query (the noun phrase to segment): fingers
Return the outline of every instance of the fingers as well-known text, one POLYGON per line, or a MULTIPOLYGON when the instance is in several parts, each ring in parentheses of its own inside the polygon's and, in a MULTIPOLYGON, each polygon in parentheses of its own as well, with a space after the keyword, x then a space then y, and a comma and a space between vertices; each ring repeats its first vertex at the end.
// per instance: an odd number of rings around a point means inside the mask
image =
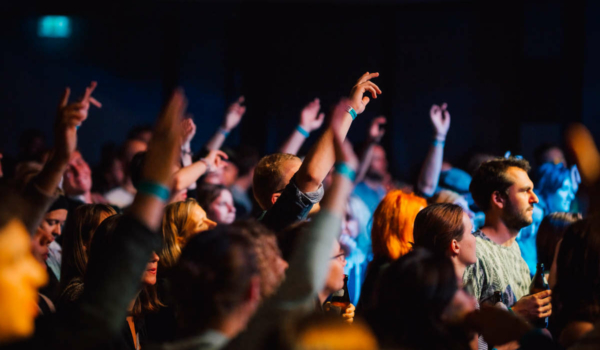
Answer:
POLYGON ((70 94, 70 88, 68 87, 66 87, 61 98, 59 106, 61 108, 63 108, 67 106, 68 101, 70 94))
POLYGON ((386 117, 382 116, 380 116, 373 119, 372 124, 378 124, 378 125, 382 124, 386 124, 387 122, 387 121, 386 117))
POLYGON ((245 98, 244 96, 240 96, 237 101, 240 105, 241 104, 244 103, 245 99, 245 98))
POLYGON ((360 84, 373 78, 375 78, 379 76, 379 73, 371 73, 367 72, 361 76, 357 82, 357 84, 360 84))
POLYGON ((86 88, 85 93, 82 99, 82 101, 88 101, 90 98, 92 93, 95 89, 97 85, 97 82, 93 81, 90 84, 90 86, 86 88))
POLYGON ((442 111, 443 110, 446 110, 448 106, 447 103, 443 103, 441 106, 442 111))
POLYGON ((547 298, 551 296, 552 292, 550 289, 546 290, 532 295, 538 299, 543 299, 547 298))
POLYGON ((377 92, 374 87, 370 86, 365 86, 365 90, 371 92, 372 97, 376 99, 377 97, 377 92))
POLYGON ((102 106, 102 104, 97 100, 93 97, 90 97, 89 100, 89 102, 93 105, 98 108, 101 108, 102 106))
POLYGON ((362 98, 362 102, 365 107, 370 101, 369 97, 365 96, 362 98))
POLYGON ((228 155, 224 152, 220 150, 216 150, 216 156, 217 156, 223 159, 228 159, 228 155))

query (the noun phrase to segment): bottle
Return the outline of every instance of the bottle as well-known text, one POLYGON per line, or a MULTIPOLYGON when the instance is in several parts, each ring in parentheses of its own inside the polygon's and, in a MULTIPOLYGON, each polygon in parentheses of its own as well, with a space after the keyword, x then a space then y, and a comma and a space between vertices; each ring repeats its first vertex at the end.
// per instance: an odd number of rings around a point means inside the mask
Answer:
MULTIPOLYGON (((537 263, 537 270, 531 282, 529 290, 530 294, 535 294, 549 289, 549 286, 545 277, 544 268, 544 263, 537 263)), ((541 318, 533 322, 533 325, 538 328, 547 328, 547 318, 541 318)))
POLYGON ((349 296, 347 284, 348 278, 345 274, 344 281, 344 285, 342 289, 334 293, 331 298, 331 310, 339 315, 343 315, 349 306, 351 302, 349 296))

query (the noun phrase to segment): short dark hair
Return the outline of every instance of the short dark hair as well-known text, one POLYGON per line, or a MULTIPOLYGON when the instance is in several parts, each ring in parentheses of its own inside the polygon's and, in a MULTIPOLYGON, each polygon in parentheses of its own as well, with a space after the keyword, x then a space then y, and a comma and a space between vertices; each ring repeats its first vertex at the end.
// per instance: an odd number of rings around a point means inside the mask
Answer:
POLYGON ((448 248, 453 240, 461 241, 464 233, 463 216, 463 209, 455 204, 443 203, 441 204, 433 204, 421 210, 416 217, 413 231, 415 247, 423 247, 428 249, 438 255, 448 256, 448 248))
POLYGON ((175 298, 178 312, 180 325, 190 332, 199 332, 213 325, 227 315, 244 302, 253 276, 258 276, 259 272, 255 250, 250 237, 242 232, 237 228, 229 226, 220 226, 213 230, 204 232, 191 238, 185 246, 179 259, 172 272, 173 294, 175 298))
POLYGON ((229 157, 228 161, 237 167, 238 171, 237 177, 241 177, 249 174, 252 169, 258 164, 259 160, 259 154, 255 147, 245 145, 241 145, 234 148, 224 148, 223 150, 229 157))
POLYGON ((490 198, 493 193, 497 191, 504 193, 513 183, 506 177, 506 173, 509 168, 514 167, 520 168, 526 172, 529 172, 531 168, 527 160, 512 157, 508 158, 498 158, 482 163, 473 175, 469 189, 476 204, 484 212, 490 209, 490 198))

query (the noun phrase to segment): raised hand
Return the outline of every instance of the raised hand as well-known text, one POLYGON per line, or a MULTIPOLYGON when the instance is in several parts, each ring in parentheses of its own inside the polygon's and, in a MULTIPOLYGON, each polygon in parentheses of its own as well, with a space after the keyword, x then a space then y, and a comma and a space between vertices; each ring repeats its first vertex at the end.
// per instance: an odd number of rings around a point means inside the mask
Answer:
POLYGON ((182 144, 185 145, 190 143, 195 135, 197 127, 196 126, 190 114, 181 123, 182 140, 182 144))
POLYGON ((385 133, 384 125, 387 123, 387 119, 383 116, 379 116, 371 121, 371 125, 369 129, 369 141, 372 142, 380 142, 383 137, 385 133))
POLYGON ((320 128, 322 126, 324 119, 324 113, 319 113, 320 109, 320 100, 317 98, 304 107, 301 113, 300 126, 309 133, 320 128))
POLYGON ((68 159, 73 151, 75 151, 77 144, 77 134, 76 129, 81 123, 87 119, 90 105, 91 104, 101 109, 101 103, 91 96, 97 85, 96 81, 92 81, 89 87, 87 87, 83 97, 78 102, 68 103, 70 92, 70 88, 66 88, 60 101, 55 122, 55 140, 56 144, 55 151, 55 155, 61 157, 68 159))
POLYGON ((447 103, 444 103, 440 106, 433 104, 430 110, 430 118, 433 125, 436 133, 435 138, 441 141, 445 140, 447 134, 450 126, 450 115, 447 109, 447 103))
POLYGON ((207 172, 212 171, 214 171, 225 166, 225 162, 223 162, 223 160, 227 160, 228 158, 227 154, 222 151, 218 150, 211 150, 205 158, 203 158, 204 160, 207 164, 207 172))
POLYGON ((244 97, 242 95, 238 100, 230 105, 227 110, 225 116, 222 127, 225 131, 229 132, 237 126, 240 122, 246 110, 246 107, 242 105, 244 101, 244 97))
POLYGON ((371 73, 367 72, 362 76, 359 79, 352 89, 350 95, 350 100, 349 105, 355 110, 357 114, 363 113, 366 107, 370 100, 369 97, 363 95, 367 92, 370 92, 372 97, 376 99, 378 94, 381 94, 382 92, 377 85, 370 81, 371 79, 379 76, 379 73, 371 73))

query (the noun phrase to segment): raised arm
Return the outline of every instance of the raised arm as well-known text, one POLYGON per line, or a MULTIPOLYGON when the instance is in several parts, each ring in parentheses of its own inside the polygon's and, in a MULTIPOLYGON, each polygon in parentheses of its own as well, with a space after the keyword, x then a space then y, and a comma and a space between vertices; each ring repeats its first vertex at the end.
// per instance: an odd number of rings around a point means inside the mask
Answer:
POLYGON ((178 90, 173 95, 159 118, 148 149, 142 172, 142 180, 134 201, 119 222, 110 245, 100 246, 95 254, 92 250, 85 277, 85 289, 74 314, 60 322, 53 331, 54 340, 66 348, 93 349, 119 332, 126 317, 128 306, 138 291, 140 280, 152 252, 159 248, 161 240, 158 231, 161 225, 165 203, 169 196, 172 180, 172 164, 178 160, 181 142, 180 124, 186 104, 185 98, 182 91, 178 90))
POLYGON ((441 106, 433 105, 430 111, 430 117, 434 130, 434 139, 426 158, 422 166, 417 186, 420 192, 426 196, 433 196, 437 188, 443 161, 443 155, 446 136, 450 126, 450 115, 447 109, 447 104, 443 103, 441 106))
POLYGON ((319 99, 317 98, 304 107, 301 113, 299 124, 280 149, 280 153, 286 153, 296 155, 311 132, 312 132, 318 129, 322 126, 324 119, 324 113, 319 113, 321 107, 319 99))
MULTIPOLYGON (((295 181, 298 188, 303 192, 312 192, 317 190, 325 177, 333 165, 335 160, 335 154, 333 146, 333 131, 331 125, 321 136, 316 143, 310 150, 296 175, 295 181)), ((364 93, 370 92, 373 98, 377 98, 377 95, 382 93, 378 86, 369 80, 379 76, 379 73, 367 73, 360 78, 351 90, 350 98, 348 104, 356 115, 363 113, 370 100, 364 93)), ((350 112, 344 112, 344 117, 337 131, 342 139, 345 139, 346 135, 353 120, 353 117, 350 112)))
POLYGON ((385 134, 385 130, 384 126, 387 122, 386 117, 381 116, 372 120, 367 139, 366 146, 361 155, 359 166, 355 183, 359 183, 364 179, 372 161, 374 146, 379 143, 385 134))
POLYGON ((224 166, 223 159, 228 159, 228 156, 223 152, 219 150, 212 150, 206 157, 180 169, 173 175, 174 179, 173 184, 173 191, 176 192, 188 188, 193 184, 203 175, 207 172, 213 171, 224 166))
POLYGON ((239 124, 246 110, 246 107, 242 105, 244 101, 244 97, 242 95, 238 100, 230 105, 227 110, 222 125, 213 136, 206 145, 205 148, 209 150, 216 150, 220 149, 229 133, 239 124))
POLYGON ((196 133, 197 128, 193 120, 191 115, 188 115, 181 123, 182 140, 181 153, 181 160, 184 167, 188 166, 192 164, 192 155, 191 142, 194 137, 196 133))
POLYGON ((29 207, 23 219, 26 226, 30 232, 35 232, 48 208, 52 204, 54 196, 72 154, 77 149, 77 128, 87 119, 90 105, 100 108, 101 104, 91 96, 96 86, 96 82, 91 82, 81 100, 69 104, 70 88, 66 88, 59 104, 54 124, 54 135, 55 143, 52 156, 38 175, 34 177, 25 190, 24 196, 29 203, 29 207))

